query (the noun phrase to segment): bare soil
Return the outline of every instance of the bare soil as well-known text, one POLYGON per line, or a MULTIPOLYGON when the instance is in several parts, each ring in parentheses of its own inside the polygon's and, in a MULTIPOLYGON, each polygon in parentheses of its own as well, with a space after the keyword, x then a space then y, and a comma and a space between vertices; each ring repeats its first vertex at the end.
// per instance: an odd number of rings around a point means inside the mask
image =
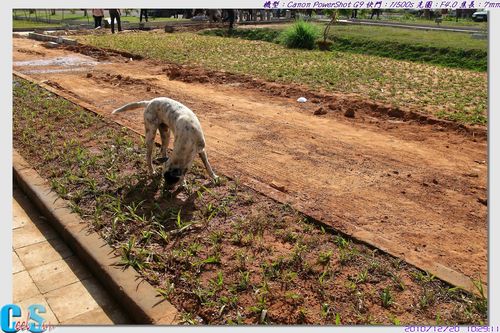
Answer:
MULTIPOLYGON (((128 102, 166 95, 180 101, 192 109, 200 119, 205 133, 209 158, 218 172, 262 187, 289 202, 295 207, 345 233, 370 238, 402 258, 415 258, 447 267, 471 277, 487 280, 487 145, 485 128, 472 128, 435 120, 419 114, 343 95, 326 95, 319 92, 308 92, 297 86, 283 86, 225 73, 217 73, 146 60, 134 60, 132 56, 85 47, 69 49, 45 49, 37 42, 25 39, 14 39, 14 70, 27 73, 37 80, 43 80, 97 107, 108 118, 111 110, 128 102), (37 61, 78 55, 84 61, 97 60, 98 65, 77 65, 62 67, 46 65, 38 66, 37 61), (303 95, 309 98, 309 103, 299 104, 295 99, 303 95), (29 65, 17 66, 16 61, 33 61, 29 65), (313 115, 320 108, 327 110, 326 114, 313 115), (43 71, 33 73, 34 67, 43 71)), ((120 114, 120 119, 133 129, 143 131, 142 110, 120 114)))
POLYGON ((71 207, 121 255, 121 264, 133 266, 152 284, 182 312, 182 320, 189 323, 232 324, 447 324, 482 324, 486 322, 487 301, 456 289, 398 259, 348 238, 322 229, 288 205, 284 205, 241 185, 238 179, 221 181, 218 185, 210 184, 200 163, 196 163, 187 177, 187 187, 173 193, 162 191, 159 177, 148 178, 142 171, 145 167, 143 143, 140 136, 108 119, 96 115, 21 79, 14 78, 14 146, 40 174, 48 179, 57 193, 69 202, 71 207))

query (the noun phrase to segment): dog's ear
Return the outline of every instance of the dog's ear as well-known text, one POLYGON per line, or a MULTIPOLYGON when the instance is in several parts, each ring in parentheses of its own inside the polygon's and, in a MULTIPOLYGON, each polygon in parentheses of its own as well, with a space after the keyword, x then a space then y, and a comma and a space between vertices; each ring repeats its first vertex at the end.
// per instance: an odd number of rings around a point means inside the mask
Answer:
POLYGON ((158 158, 153 161, 153 163, 157 165, 163 163, 167 162, 169 158, 167 157, 160 157, 162 158, 158 158))

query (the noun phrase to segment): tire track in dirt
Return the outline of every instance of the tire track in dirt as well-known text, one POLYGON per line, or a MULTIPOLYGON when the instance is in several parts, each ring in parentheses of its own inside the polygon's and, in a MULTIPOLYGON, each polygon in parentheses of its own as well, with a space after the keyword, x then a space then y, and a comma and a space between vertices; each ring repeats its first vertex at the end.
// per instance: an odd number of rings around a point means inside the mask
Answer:
MULTIPOLYGON (((170 80, 153 61, 132 61, 110 57, 103 63, 88 69, 90 75, 81 72, 47 73, 31 75, 38 80, 49 80, 87 100, 108 116, 111 110, 128 102, 158 96, 166 96, 179 100, 194 110, 202 122, 206 137, 209 157, 216 169, 232 177, 240 175, 281 190, 287 198, 341 231, 349 234, 363 233, 382 237, 387 240, 385 246, 404 258, 415 258, 443 265, 471 277, 487 279, 487 207, 479 201, 486 199, 487 165, 475 162, 487 160, 487 142, 434 126, 394 122, 361 117, 355 120, 337 116, 313 117, 314 105, 297 105, 292 97, 273 97, 258 91, 230 85, 188 83, 170 80)), ((121 115, 120 120, 136 130, 143 131, 142 110, 136 110, 121 115)), ((45 50, 45 58, 75 54, 66 50, 45 50)), ((36 53, 14 52, 14 60, 36 59, 36 53)), ((28 49, 36 42, 16 39, 13 47, 28 49)))

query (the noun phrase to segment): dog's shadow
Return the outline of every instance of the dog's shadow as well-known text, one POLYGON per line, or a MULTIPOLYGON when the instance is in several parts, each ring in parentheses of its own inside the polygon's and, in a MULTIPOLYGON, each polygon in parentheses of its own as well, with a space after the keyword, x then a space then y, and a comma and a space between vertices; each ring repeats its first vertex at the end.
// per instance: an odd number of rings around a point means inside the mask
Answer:
POLYGON ((176 221, 178 213, 182 221, 191 221, 196 210, 195 202, 197 195, 196 193, 187 194, 180 185, 174 190, 170 190, 163 186, 162 176, 159 173, 153 176, 143 175, 139 177, 137 182, 127 187, 122 193, 122 203, 124 206, 137 207, 136 214, 140 216, 146 216, 148 220, 153 221, 153 216, 155 221, 161 224, 166 231, 177 228, 176 221))

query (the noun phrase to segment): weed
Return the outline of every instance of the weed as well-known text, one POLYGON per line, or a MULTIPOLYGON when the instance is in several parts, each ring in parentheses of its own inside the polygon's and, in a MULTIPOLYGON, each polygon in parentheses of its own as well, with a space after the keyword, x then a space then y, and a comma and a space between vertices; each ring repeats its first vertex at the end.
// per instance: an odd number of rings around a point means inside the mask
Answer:
POLYGON ((400 274, 394 273, 390 273, 391 280, 393 281, 396 286, 400 291, 404 291, 406 288, 406 286, 400 274))
POLYGON ((156 233, 165 244, 168 244, 170 236, 170 234, 166 231, 163 229, 159 229, 161 230, 156 231, 156 233))
POLYGON ((383 307, 386 308, 390 307, 394 302, 393 297, 390 291, 389 287, 385 287, 380 293, 380 297, 382 304, 383 307))
POLYGON ((429 273, 430 272, 423 272, 419 270, 410 274, 418 281, 424 283, 428 283, 434 281, 435 277, 434 275, 429 273))
POLYGON ((170 294, 175 290, 174 282, 170 283, 166 282, 167 286, 166 288, 158 288, 156 289, 160 296, 164 297, 165 298, 169 298, 170 294))
POLYGON ((215 279, 211 279, 209 280, 209 284, 215 288, 216 290, 220 290, 223 286, 224 283, 223 274, 221 271, 218 271, 216 276, 215 279))
POLYGON ((240 271, 239 274, 239 278, 238 282, 237 287, 236 287, 238 291, 242 291, 248 289, 248 288, 250 284, 250 272, 248 271, 240 271))
POLYGON ((298 21, 289 28, 283 31, 282 35, 280 36, 281 42, 285 45, 290 48, 309 49, 313 49, 315 46, 315 42, 319 35, 319 32, 316 26, 310 23, 302 21, 298 21))
POLYGON ((346 249, 349 245, 349 241, 342 237, 343 236, 338 235, 334 237, 334 243, 341 249, 346 249))
POLYGON ((401 324, 400 320, 394 315, 389 315, 389 318, 393 324, 393 325, 398 326, 402 325, 401 324))
POLYGON ((356 278, 356 283, 365 283, 367 281, 368 277, 368 271, 369 270, 365 269, 358 273, 358 274, 356 278))
POLYGON ((423 310, 427 308, 433 304, 435 300, 435 296, 433 292, 424 288, 424 289, 423 293, 419 299, 419 308, 423 310))
POLYGON ((148 258, 150 254, 146 250, 142 249, 136 247, 136 240, 133 235, 126 244, 123 244, 121 248, 122 252, 121 261, 118 263, 126 267, 131 266, 139 271, 149 266, 148 258))
POLYGON ((319 263, 323 265, 325 265, 329 264, 330 261, 333 254, 333 251, 330 250, 330 251, 320 253, 319 255, 318 262, 319 263))
POLYGON ((210 241, 212 245, 214 245, 220 243, 222 243, 221 242, 223 238, 223 232, 221 231, 214 231, 210 233, 209 238, 210 241))
POLYGON ((488 308, 488 302, 487 298, 485 294, 484 287, 481 279, 475 280, 473 279, 472 281, 476 289, 478 290, 480 297, 476 297, 473 304, 476 311, 480 313, 481 315, 486 316, 488 308))
POLYGON ((331 313, 331 309, 329 304, 327 303, 322 303, 321 306, 321 316, 325 319, 327 319, 331 313))
POLYGON ((339 326, 340 324, 341 326, 341 318, 340 313, 336 313, 335 318, 335 325, 339 326))

